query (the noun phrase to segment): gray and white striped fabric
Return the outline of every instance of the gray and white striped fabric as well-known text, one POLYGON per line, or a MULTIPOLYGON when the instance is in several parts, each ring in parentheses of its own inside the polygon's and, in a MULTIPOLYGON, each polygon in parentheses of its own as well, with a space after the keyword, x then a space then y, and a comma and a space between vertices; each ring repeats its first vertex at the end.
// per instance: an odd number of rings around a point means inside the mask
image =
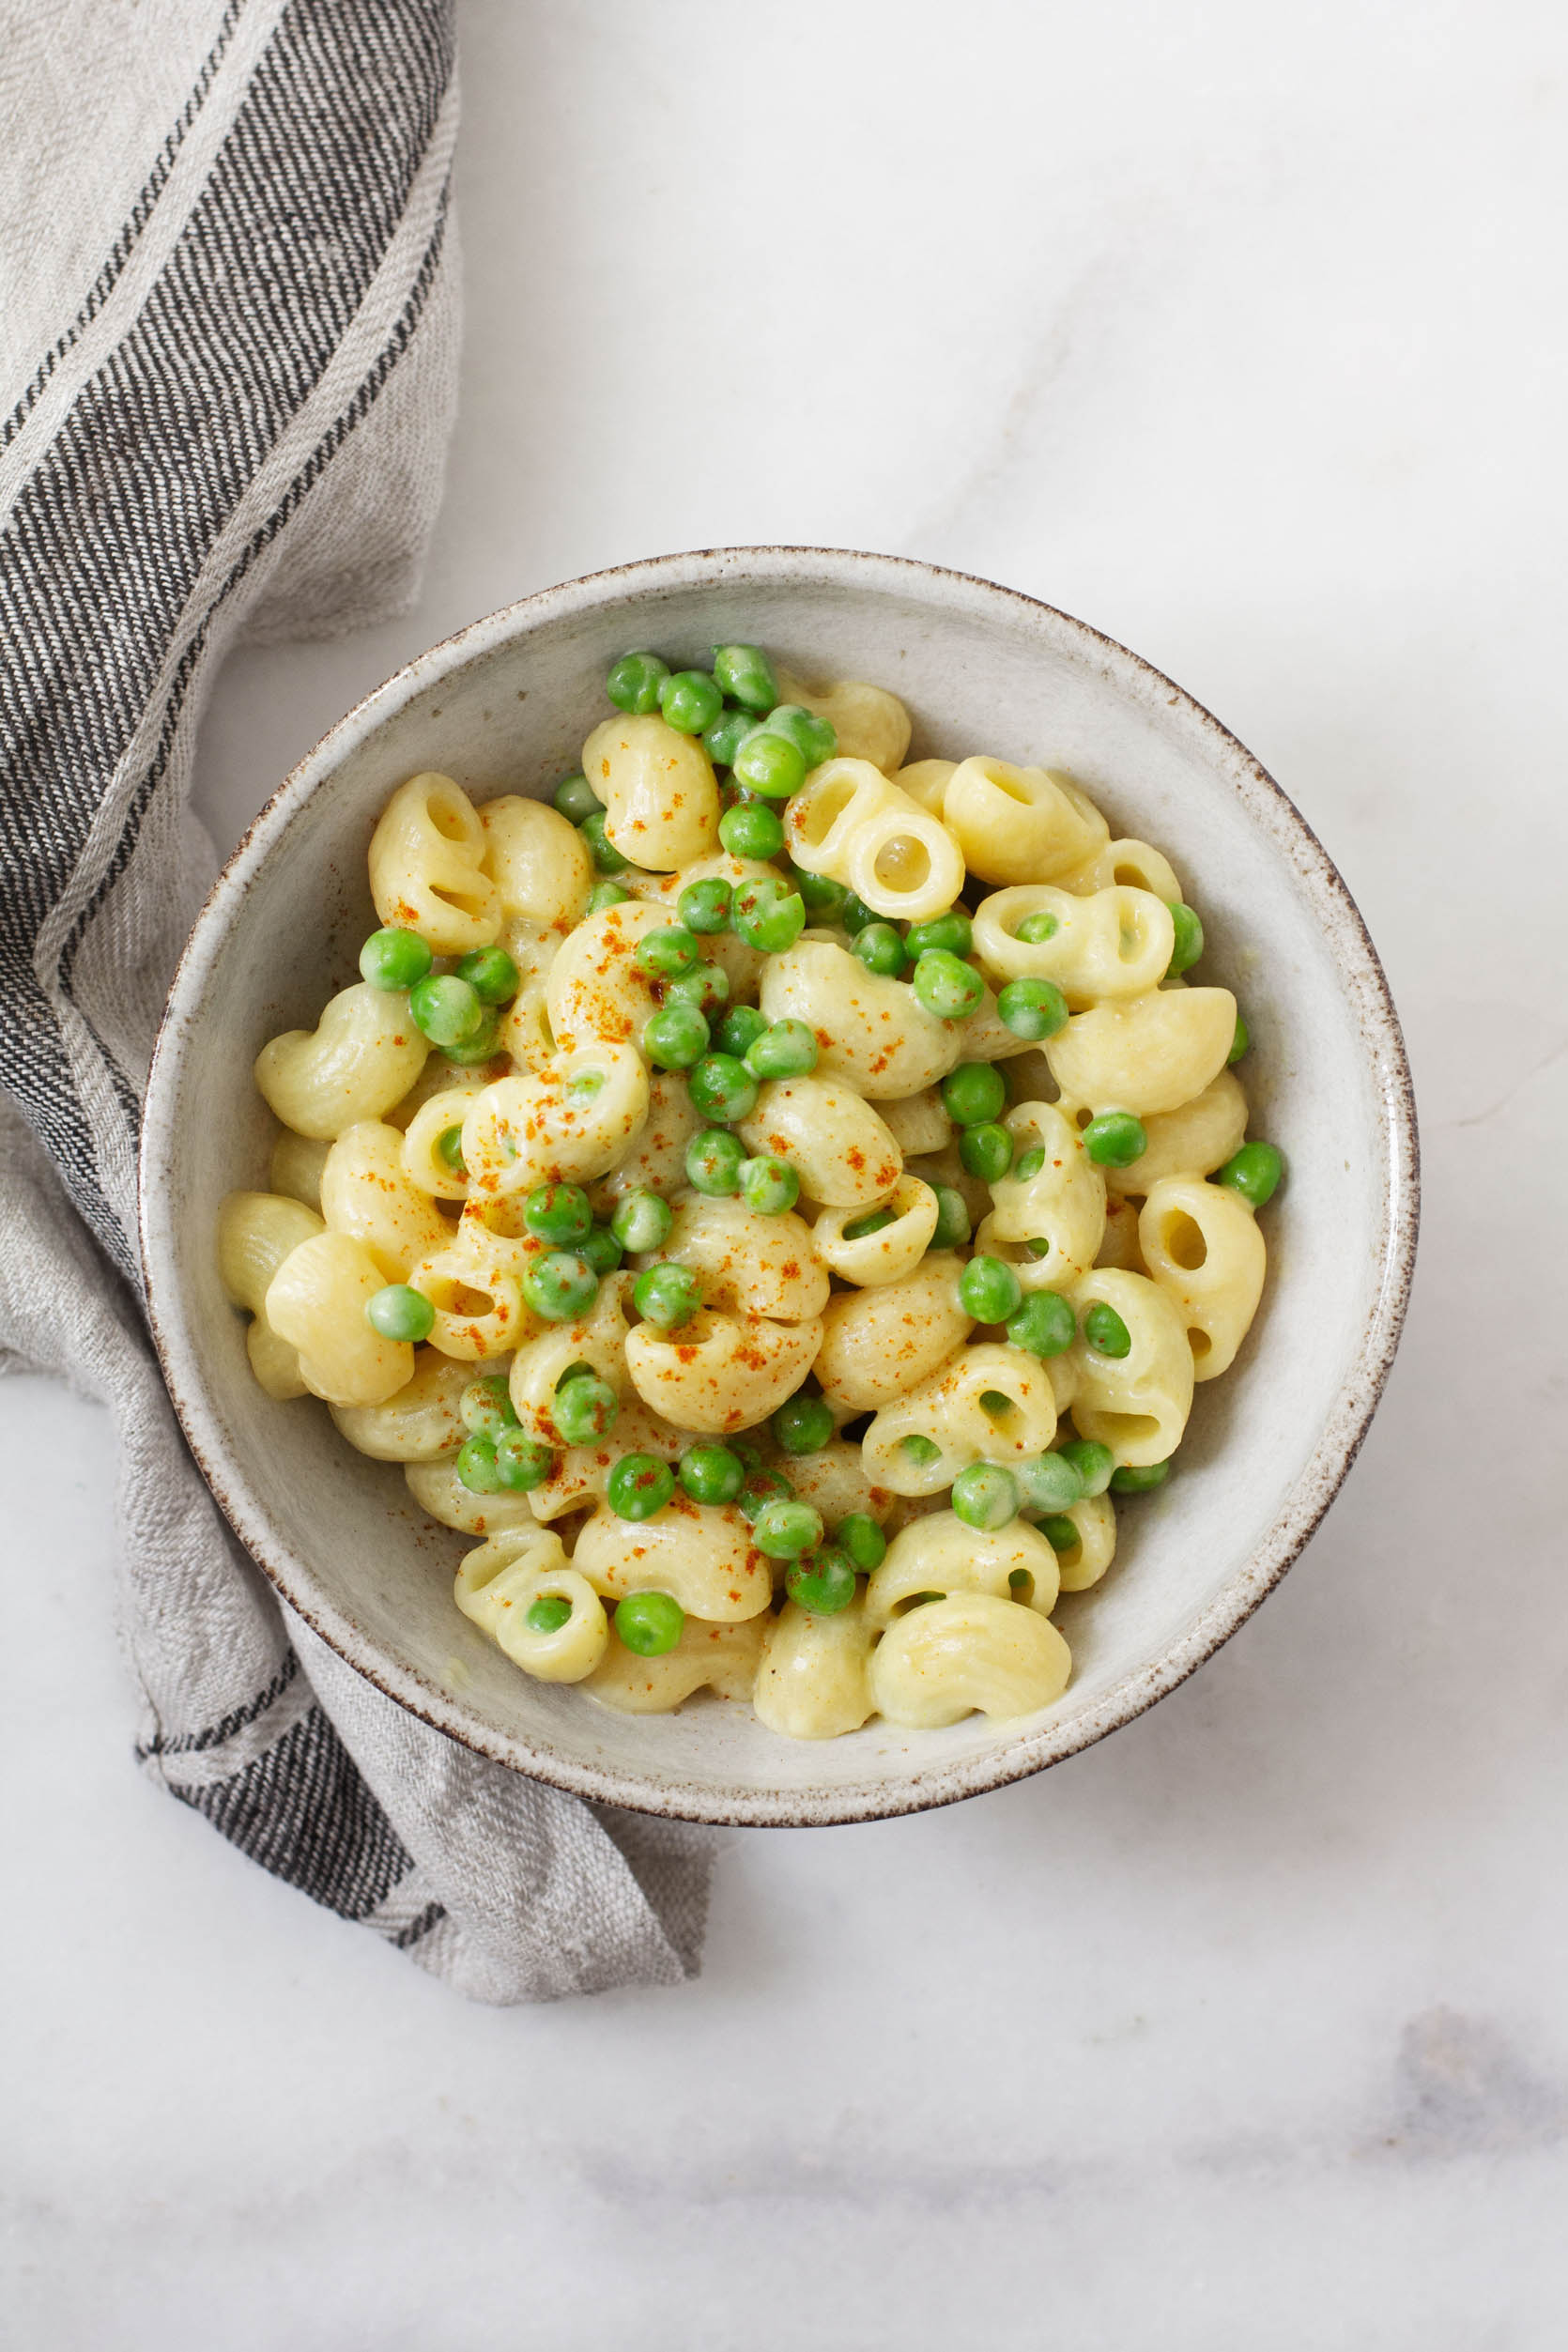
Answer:
POLYGON ((166 982, 216 861, 186 802, 205 684, 236 638, 344 630, 407 608, 435 512, 454 393, 459 288, 449 189, 456 117, 453 0, 0 0, 0 1366, 54 1371, 111 1406, 120 1440, 121 1628, 146 1712, 137 1751, 148 1773, 265 1868, 477 1998, 505 2002, 684 1977, 698 1967, 713 1847, 707 1833, 592 1808, 485 1763, 396 1708, 283 1612, 227 1531, 180 1440, 146 1335, 136 1240, 135 1172, 140 1100, 166 982))

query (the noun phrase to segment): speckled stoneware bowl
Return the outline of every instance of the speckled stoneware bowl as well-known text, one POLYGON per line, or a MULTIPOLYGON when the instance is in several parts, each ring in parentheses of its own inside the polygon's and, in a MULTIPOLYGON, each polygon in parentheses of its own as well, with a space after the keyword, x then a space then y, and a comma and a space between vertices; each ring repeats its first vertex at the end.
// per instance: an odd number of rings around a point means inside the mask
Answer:
POLYGON ((1384 976, 1358 912, 1336 870, 1289 800, 1217 721, 1137 657, 1061 612, 982 581, 903 561, 850 552, 767 547, 677 555, 565 584, 482 621, 412 662, 335 727, 263 810, 203 909, 172 990, 147 1093, 142 1170, 145 1253, 158 1345, 187 1437, 238 1534, 292 1606, 349 1662, 405 1706, 495 1760, 594 1799, 699 1820, 772 1825, 846 1822, 934 1806, 1020 1778, 1084 1747, 1168 1693, 1243 1622, 1309 1541, 1360 1446, 1397 1344, 1417 1237, 1417 1145, 1407 1065, 1384 976), (705 663, 715 641, 760 640, 806 678, 861 677, 893 687, 914 713, 914 757, 984 751, 1071 769, 1121 831, 1164 848, 1205 915, 1207 976, 1236 989, 1256 1041, 1244 1068, 1254 1125, 1286 1152, 1291 1180, 1268 1216, 1269 1275, 1262 1309, 1231 1376, 1199 1389, 1177 1478, 1122 1514, 1119 1553, 1103 1585, 1059 1606, 1075 1668, 1063 1699, 1040 1715, 999 1728, 977 1714, 945 1731, 910 1733, 881 1724, 821 1745, 777 1739, 741 1707, 700 1696, 674 1716, 625 1716, 518 1671, 455 1610, 451 1575, 465 1541, 421 1517, 397 1469, 352 1453, 315 1401, 269 1402, 250 1377, 240 1317, 219 1288, 213 1236, 223 1193, 264 1183, 273 1126, 251 1082, 254 1054, 279 1029, 314 1023, 325 996, 349 980, 372 915, 364 859, 376 816, 395 785, 421 769, 450 772, 473 794, 547 792, 602 714, 605 669, 626 647, 653 645, 674 663, 705 663))

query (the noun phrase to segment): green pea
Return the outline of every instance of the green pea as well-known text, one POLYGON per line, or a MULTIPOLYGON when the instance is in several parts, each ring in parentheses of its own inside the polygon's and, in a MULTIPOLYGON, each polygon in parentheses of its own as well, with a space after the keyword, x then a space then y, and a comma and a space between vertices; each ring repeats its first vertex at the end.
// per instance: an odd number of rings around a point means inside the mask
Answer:
POLYGON ((623 1247, 607 1225, 594 1223, 576 1246, 600 1279, 620 1268, 623 1253, 623 1247))
POLYGON ((1084 1488, 1079 1469, 1061 1452, 1048 1452, 1019 1464, 1016 1474, 1028 1504, 1050 1514, 1065 1512, 1083 1499, 1084 1488))
POLYGON ((504 1376, 493 1375, 481 1377, 466 1386, 459 1398, 459 1414, 465 1427, 470 1434, 494 1439, 507 1428, 517 1425, 517 1417, 512 1406, 507 1380, 504 1376))
POLYGON ((1083 1130, 1083 1141, 1089 1159, 1097 1164, 1126 1168, 1141 1158, 1147 1147, 1146 1130, 1133 1115, 1123 1112, 1106 1112, 1092 1119, 1083 1130))
POLYGON ((1201 920, 1192 907, 1179 902, 1168 902, 1174 924, 1174 945, 1172 956, 1164 976, 1170 978, 1183 974, 1199 961, 1204 951, 1204 931, 1201 920))
POLYGON ((659 706, 666 722, 679 732, 697 737, 720 717, 723 708, 723 693, 711 674, 698 669, 686 669, 667 674, 658 690, 659 706))
POLYGON ((806 772, 809 771, 835 756, 838 746, 836 731, 830 722, 798 705, 779 704, 772 711, 765 721, 766 731, 784 737, 800 752, 806 772))
POLYGON ((1057 984, 1042 978, 1023 977, 1007 982, 996 997, 999 1018, 1013 1034, 1035 1042, 1054 1036, 1067 1022, 1069 1011, 1064 995, 1057 984))
POLYGON ((431 1044, 445 1052, 464 1045, 482 1032, 486 1017, 485 1008, 469 983, 452 975, 431 976, 417 982, 409 992, 409 1010, 416 1026, 431 1044))
POLYGON ((896 1222, 893 1212, 885 1207, 880 1207, 844 1224, 841 1237, 843 1240, 852 1242, 862 1238, 870 1237, 896 1222))
POLYGON ((441 1131, 437 1140, 436 1150, 438 1157, 453 1174, 459 1176, 466 1176, 467 1172, 462 1151, 462 1124, 453 1124, 441 1131))
POLYGON ((741 704, 749 712, 766 714, 774 708, 779 699, 773 667, 761 647, 736 642, 714 648, 713 668, 714 677, 729 699, 741 704))
POLYGON ((563 777, 555 789, 552 798, 554 807, 576 826, 596 811, 602 813, 603 804, 581 771, 574 771, 563 777))
POLYGON ((499 1015, 495 1009, 486 1007, 480 1026, 466 1042, 447 1046, 444 1050, 448 1059, 460 1066, 467 1067, 491 1060, 500 1050, 499 1015))
POLYGON ((1171 1462, 1168 1458, 1162 1462, 1142 1467, 1124 1465, 1115 1469, 1109 1483, 1111 1493, 1123 1496, 1145 1493, 1162 1485, 1170 1475, 1171 1462))
POLYGON ((772 1023, 752 1042, 745 1056, 746 1066, 758 1080, 787 1079, 807 1074, 816 1068, 820 1053, 815 1033, 803 1022, 791 1018, 772 1023))
POLYGON ((1032 1146, 1020 1155, 1009 1170, 1010 1180, 1026 1184, 1041 1172, 1044 1166, 1045 1155, 1042 1146, 1032 1146))
POLYGON ((594 884, 590 894, 585 912, 591 915, 605 911, 613 906, 630 902, 630 894, 610 880, 602 880, 594 884))
MULTIPOLYGON (((738 1508, 749 1525, 754 1525, 761 1512, 772 1501, 792 1498, 793 1490, 788 1480, 758 1460, 748 1468, 738 1500, 738 1508)), ((747 1451, 736 1446, 736 1452, 747 1451)))
POLYGON ((678 901, 679 921, 690 934, 711 935, 724 932, 729 927, 731 887, 721 876, 703 877, 689 884, 681 892, 678 901))
POLYGON ((975 1463, 962 1469, 953 1483, 950 1500, 953 1513, 965 1524, 978 1530, 992 1530, 1004 1527, 1016 1517, 1020 1500, 1014 1480, 1006 1468, 984 1463, 975 1463))
POLYGON ((835 1545, 825 1545, 807 1558, 796 1561, 786 1573, 785 1587, 789 1599, 813 1616, 838 1615, 853 1601, 856 1588, 856 1567, 846 1552, 835 1545))
POLYGON ((759 725, 755 715, 744 709, 727 709, 701 733, 703 746, 715 766, 731 766, 735 756, 741 746, 759 725))
POLYGON ((707 1128, 692 1137, 686 1146, 684 1162, 686 1176, 693 1188, 706 1195, 715 1197, 732 1195, 740 1190, 740 1171, 746 1157, 745 1145, 739 1138, 720 1128, 707 1128))
POLYGON ((880 976, 897 977, 903 972, 908 960, 902 937, 894 926, 884 921, 876 920, 862 928, 853 938, 852 951, 867 969, 880 976))
POLYGON ((803 869, 792 868, 790 877, 812 921, 829 923, 840 919, 848 896, 844 886, 824 876, 813 874, 803 869))
POLYGON ((1007 1580, 1010 1593, 1022 1600, 1026 1600, 1032 1592, 1035 1581, 1031 1570, 1019 1568, 1009 1572, 1007 1580))
POLYGON ((546 1636, 559 1632, 569 1621, 572 1614, 572 1603, 561 1595, 542 1595, 530 1605, 525 1615, 525 1623, 530 1631, 546 1636))
POLYGON ((1059 1449, 1061 1457, 1076 1470, 1083 1483, 1083 1493, 1085 1498, 1095 1497, 1106 1491, 1115 1468, 1115 1458, 1109 1448, 1097 1441, 1076 1439, 1059 1449))
POLYGON ((843 928, 853 937, 868 926, 882 919, 855 893, 848 892, 845 897, 839 918, 843 928))
POLYGON ((658 930, 646 934, 638 942, 634 959, 643 971, 661 978, 672 978, 694 969, 701 961, 701 951, 697 937, 682 924, 658 930))
POLYGON ((579 829, 591 851, 596 869, 603 875, 613 875, 626 869, 630 862, 617 849, 608 837, 605 813, 602 809, 592 813, 581 822, 579 829))
POLYGON ((710 1034, 707 1019, 694 1007, 679 1002, 665 1006, 651 1016, 643 1030, 641 1044, 644 1056, 658 1067, 669 1069, 682 1069, 695 1067, 708 1048, 710 1034))
POLYGON ((912 984, 918 1004, 934 1017, 960 1022, 969 1018, 979 1008, 985 993, 984 983, 978 975, 949 950, 934 949, 924 952, 915 965, 912 984))
POLYGON ((516 994, 520 984, 520 973, 515 961, 503 948, 493 945, 470 951, 456 965, 456 976, 468 982, 484 1003, 498 1006, 510 1002, 516 994))
POLYGON ((622 656, 610 669, 605 684, 608 698, 617 708, 635 715, 647 715, 659 707, 661 692, 669 673, 668 666, 657 654, 640 650, 622 656))
POLYGON ((726 810, 719 820, 718 832, 721 844, 734 857, 762 862, 776 856, 784 845, 783 825, 775 810, 760 803, 743 802, 726 810))
POLYGON ((603 1069, 589 1068, 576 1072, 566 1081, 564 1091, 567 1099, 575 1102, 588 1102, 596 1098, 606 1084, 606 1075, 603 1069))
POLYGON ((1277 1148, 1265 1142, 1246 1143, 1219 1171, 1217 1180, 1230 1188, 1255 1208, 1261 1207, 1271 1199, 1284 1175, 1284 1161, 1277 1148))
POLYGON ((1081 1318, 1084 1340, 1096 1352, 1109 1359, 1119 1360, 1130 1355, 1131 1345, 1130 1334, 1123 1318, 1107 1301, 1094 1301, 1081 1318))
POLYGON ((529 1192, 524 1203, 523 1217, 528 1232, 557 1249, 577 1244, 587 1236, 592 1224, 592 1214, 587 1192, 576 1185, 561 1183, 544 1185, 529 1192))
POLYGON ((728 975, 720 965, 704 961, 685 973, 658 984, 663 1007, 686 1006, 698 1011, 710 1022, 720 1015, 728 1002, 730 988, 728 975))
POLYGON ((963 1129, 997 1120, 1006 1101, 1006 1088, 1001 1073, 988 1063, 970 1062, 959 1064, 941 1083, 941 1099, 951 1119, 963 1129))
POLYGON ((971 1238, 972 1225, 967 1204, 962 1193, 955 1188, 940 1184, 934 1187, 938 1205, 938 1214, 930 1246, 934 1249, 947 1250, 964 1246, 971 1238))
POLYGON ((369 935, 360 952, 359 968, 362 978, 374 987, 388 992, 411 988, 430 972, 433 951, 416 932, 401 927, 387 927, 369 935))
POLYGON ((372 1328, 381 1336, 392 1341, 417 1344, 427 1340, 434 1327, 435 1310, 426 1296, 407 1284, 393 1284, 377 1290, 366 1303, 365 1315, 372 1328))
POLYGON ((622 1248, 630 1253, 643 1253, 658 1249, 668 1237, 673 1222, 673 1211, 658 1191, 639 1187, 625 1195, 615 1207, 609 1228, 622 1248))
POLYGON ((455 1465, 457 1480, 468 1491, 483 1495, 500 1492, 500 1481, 497 1471, 495 1442, 490 1437, 475 1435, 468 1437, 458 1450, 455 1465))
POLYGON ((914 961, 924 951, 936 949, 945 950, 962 959, 972 953, 973 927, 969 917, 956 907, 930 920, 913 924, 908 928, 905 943, 909 958, 914 961))
POLYGON ((835 1531, 835 1544, 848 1555, 856 1570, 870 1575, 882 1563, 886 1552, 886 1540, 878 1523, 867 1514, 851 1514, 840 1522, 835 1531))
POLYGON ((551 1416, 560 1437, 567 1446, 583 1447, 609 1433, 619 1412, 619 1397, 609 1383, 591 1371, 575 1371, 562 1379, 556 1390, 551 1416))
POLYGON ((715 1041, 717 1049, 738 1060, 744 1060, 754 1043, 770 1026, 767 1018, 754 1006, 737 1006, 729 1012, 720 1025, 715 1041))
POLYGON ((688 1084, 693 1104, 703 1117, 716 1124, 731 1125, 748 1115, 758 1100, 758 1084, 744 1063, 724 1053, 708 1053, 696 1062, 689 1072, 688 1084))
POLYGON ((1029 1293, 1017 1310, 1007 1318, 1007 1329, 1009 1343, 1045 1360, 1063 1353, 1073 1342, 1076 1329, 1074 1314, 1068 1302, 1054 1291, 1042 1290, 1029 1293))
POLYGON ((770 1425, 774 1437, 782 1452, 792 1456, 806 1456, 819 1452, 830 1442, 836 1430, 832 1410, 822 1396, 797 1392, 775 1411, 770 1425))
POLYGON ((736 891, 732 903, 732 928, 746 945, 763 953, 782 953, 794 944, 805 926, 805 907, 800 898, 780 880, 769 878, 746 882, 736 891))
POLYGON ((822 1518, 815 1507, 798 1497, 779 1497, 767 1500, 759 1511, 752 1525, 752 1543, 771 1560, 795 1560, 821 1545, 824 1533, 822 1518))
POLYGON ((987 1121, 962 1130, 959 1141, 960 1160, 966 1173, 988 1183, 995 1183, 1007 1175, 1012 1160, 1014 1138, 1007 1129, 996 1122, 987 1121))
POLYGON ((999 1258, 982 1254, 971 1258, 961 1274, 958 1288, 959 1300, 964 1311, 980 1323, 1002 1323, 1018 1311, 1022 1298, 1022 1286, 1012 1267, 999 1258))
POLYGON ((793 1208, 800 1195, 800 1180, 795 1171, 780 1159, 770 1155, 761 1155, 744 1160, 739 1170, 741 1197, 755 1213, 769 1216, 783 1215, 793 1208))
POLYGON ((1045 944, 1055 935, 1060 927, 1058 917, 1041 909, 1028 915, 1017 925, 1014 935, 1023 945, 1045 944))
POLYGON ((689 1447, 680 1459, 677 1471, 679 1482, 690 1499, 701 1505, 720 1506, 732 1502, 740 1493, 746 1477, 746 1467, 738 1455, 730 1449, 718 1443, 703 1443, 689 1447))
POLYGON ((638 1452, 623 1455, 611 1467, 607 1483, 607 1496, 611 1509, 618 1516, 633 1522, 646 1521, 666 1506, 674 1495, 675 1478, 669 1465, 652 1454, 638 1452))
POLYGON ((521 1428, 517 1427, 503 1432, 493 1442, 495 1471, 500 1486, 506 1491, 528 1492, 542 1484, 550 1475, 554 1466, 554 1457, 549 1448, 521 1428))
POLYGON ((1227 1055, 1227 1065, 1234 1065, 1248 1052, 1251 1041, 1250 1032, 1245 1019, 1238 1010, 1232 1045, 1227 1055))
POLYGON ((527 1302, 536 1314, 548 1321, 574 1321, 581 1319, 592 1306, 598 1288, 598 1278, 589 1261, 578 1253, 562 1250, 549 1250, 529 1262, 520 1284, 527 1302))
POLYGON ((675 1329, 690 1320, 701 1305, 701 1284, 698 1275, 685 1267, 669 1262, 660 1262, 643 1270, 638 1277, 632 1292, 637 1311, 644 1319, 663 1330, 675 1329))
POLYGON ((624 1647, 639 1656, 655 1656, 666 1654, 677 1647, 685 1624, 684 1611, 672 1596, 654 1591, 628 1595, 618 1604, 613 1616, 614 1630, 624 1647))
POLYGON ((1054 1551, 1061 1553, 1076 1549, 1082 1542, 1081 1532, 1073 1520, 1066 1514, 1049 1514, 1038 1522, 1039 1530, 1054 1551))
POLYGON ((930 1439, 921 1435, 911 1435, 899 1441, 901 1450, 911 1464, 917 1469, 924 1469, 933 1465, 940 1457, 941 1448, 930 1439))

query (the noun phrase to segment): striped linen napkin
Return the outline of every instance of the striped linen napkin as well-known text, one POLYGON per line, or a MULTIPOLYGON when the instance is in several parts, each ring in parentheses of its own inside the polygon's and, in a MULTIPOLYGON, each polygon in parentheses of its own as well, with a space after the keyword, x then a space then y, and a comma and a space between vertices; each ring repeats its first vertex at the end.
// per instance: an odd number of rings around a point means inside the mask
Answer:
POLYGON ((454 394, 459 292, 450 191, 456 113, 453 0, 0 0, 0 1367, 53 1371, 110 1406, 119 1436, 119 1622, 145 1713, 136 1752, 149 1774, 266 1868, 476 1998, 501 2003, 681 1978, 698 1969, 713 1849, 711 1833, 592 1807, 489 1764, 396 1708, 286 1614, 227 1530, 182 1443, 146 1338, 136 1239, 135 1169, 141 1096, 165 987, 216 859, 186 803, 204 690, 232 642, 355 628, 409 607, 434 515, 454 394))

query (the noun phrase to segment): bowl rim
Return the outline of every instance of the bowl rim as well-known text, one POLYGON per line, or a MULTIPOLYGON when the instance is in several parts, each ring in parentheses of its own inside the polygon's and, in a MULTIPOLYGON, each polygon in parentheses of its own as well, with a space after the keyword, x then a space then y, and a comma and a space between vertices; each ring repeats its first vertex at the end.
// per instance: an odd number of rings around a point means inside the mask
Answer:
POLYGON ((1305 1548, 1337 1495, 1367 1433, 1398 1346, 1412 1282, 1421 1211, 1419 1136, 1409 1064, 1387 976, 1354 897, 1315 834, 1275 779, 1207 709, 1132 650, 1057 607, 981 576, 904 557, 808 545, 699 548, 623 563, 541 590, 473 621, 408 661, 349 709, 294 767, 252 821, 208 892, 170 983, 148 1074, 138 1162, 141 1238, 149 1326, 170 1397, 197 1466, 236 1536, 292 1611, 382 1693, 441 1732, 492 1760, 574 1795, 656 1816, 727 1826, 836 1825, 934 1808, 1021 1780, 1092 1745, 1178 1687, 1246 1622, 1305 1548), (1166 1652, 1120 1678, 1082 1715, 1019 1732, 975 1755, 826 1791, 711 1789, 576 1761, 521 1735, 503 1735, 467 1712, 460 1696, 390 1660, 318 1587, 311 1568, 278 1539, 226 1450, 221 1420, 205 1398, 180 1299, 168 1187, 151 1179, 169 1152, 188 1027, 250 882, 300 808, 375 728, 457 668, 546 622, 666 590, 721 585, 739 575, 771 586, 808 578, 813 585, 915 591, 942 610, 1006 611, 1063 642, 1089 648, 1107 675, 1207 743, 1250 814, 1288 859, 1334 943, 1386 1132, 1377 1271, 1363 1325, 1313 1454, 1251 1555, 1166 1652))

